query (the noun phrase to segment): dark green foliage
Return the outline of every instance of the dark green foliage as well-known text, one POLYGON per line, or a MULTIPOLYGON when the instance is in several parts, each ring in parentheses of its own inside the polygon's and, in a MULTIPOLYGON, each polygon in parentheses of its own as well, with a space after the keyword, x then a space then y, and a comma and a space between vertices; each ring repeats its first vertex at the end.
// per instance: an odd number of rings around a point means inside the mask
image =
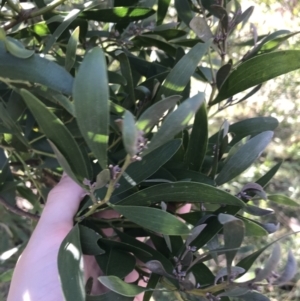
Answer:
MULTIPOLYGON (((247 54, 243 47, 252 43, 238 44, 245 56, 238 59, 232 56, 229 42, 238 24, 245 25, 253 10, 253 6, 243 11, 236 0, 229 10, 228 1, 205 0, 201 1, 175 0, 178 22, 169 21, 170 0, 145 1, 115 0, 111 5, 106 1, 79 6, 73 11, 66 11, 66 7, 60 6, 54 10, 42 1, 35 1, 36 8, 6 19, 0 14, 0 104, 0 202, 15 213, 37 219, 50 188, 60 179, 63 170, 88 192, 75 218, 75 225, 61 246, 58 259, 59 272, 66 301, 81 300, 114 300, 127 301, 144 291, 144 301, 148 301, 154 291, 175 292, 177 300, 233 300, 269 300, 266 296, 253 290, 272 275, 281 259, 280 248, 276 243, 269 259, 253 280, 236 283, 235 279, 248 271, 258 257, 270 244, 246 256, 233 266, 245 246, 244 236, 264 236, 277 230, 278 226, 265 219, 274 212, 249 203, 255 198, 267 199, 280 205, 297 206, 296 202, 282 195, 268 195, 264 188, 272 179, 282 163, 275 164, 264 176, 238 188, 233 181, 255 162, 272 140, 278 121, 270 116, 251 118, 231 124, 226 120, 219 125, 220 131, 210 136, 210 117, 227 107, 247 99, 257 92, 265 81, 299 68, 299 50, 276 51, 282 43, 297 33, 280 30, 260 38, 258 42, 247 54), (81 262, 83 254, 94 256, 103 274, 98 280, 110 291, 100 296, 85 296, 81 262), (149 281, 146 287, 125 283, 124 278, 134 270, 149 281), (34 206, 30 214, 15 209, 17 195, 25 198, 34 206), (119 213, 118 217, 108 220, 97 217, 93 213, 112 209, 119 213), (192 95, 190 89, 195 79, 212 88, 204 90, 192 95), (187 204, 193 204, 189 213, 181 214, 178 209, 187 204), (218 257, 226 257, 226 267, 219 266, 218 257), (112 236, 105 236, 103 229, 114 229, 112 236), (76 249, 77 257, 71 256, 70 246, 76 249), (209 259, 213 259, 218 269, 212 269, 209 259), (235 192, 225 191, 228 187, 239 190, 235 192)), ((21 230, 26 225, 23 219, 1 210, 2 223, 7 226, 9 234, 1 232, 0 254, 18 243, 27 241, 29 235, 21 230)), ((291 252, 284 269, 275 284, 281 284, 290 280, 296 272, 296 263, 291 252)), ((6 1, 1 1, 2 9, 13 10, 6 1)), ((0 275, 2 280, 8 282, 10 273, 0 275)))

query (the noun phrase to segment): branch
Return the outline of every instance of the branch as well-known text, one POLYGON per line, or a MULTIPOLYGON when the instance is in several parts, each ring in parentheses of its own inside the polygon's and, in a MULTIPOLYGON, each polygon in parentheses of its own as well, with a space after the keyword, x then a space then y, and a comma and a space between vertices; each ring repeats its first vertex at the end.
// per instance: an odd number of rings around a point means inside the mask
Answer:
POLYGON ((4 198, 0 196, 0 204, 2 204, 7 210, 16 214, 20 216, 21 216, 32 219, 33 220, 38 221, 39 219, 39 215, 33 214, 25 211, 16 206, 14 206, 8 203, 4 198))

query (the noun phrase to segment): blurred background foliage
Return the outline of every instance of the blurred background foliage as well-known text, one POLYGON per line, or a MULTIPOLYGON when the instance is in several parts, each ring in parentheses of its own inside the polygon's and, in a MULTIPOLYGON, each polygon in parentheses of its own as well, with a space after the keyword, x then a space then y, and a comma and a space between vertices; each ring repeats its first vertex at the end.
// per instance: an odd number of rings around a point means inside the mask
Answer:
MULTIPOLYGON (((242 183, 246 183, 263 175, 277 162, 284 161, 280 169, 266 190, 270 193, 283 193, 300 203, 300 190, 299 186, 300 176, 300 90, 299 86, 300 78, 300 71, 297 70, 268 82, 252 97, 246 102, 227 108, 210 119, 210 130, 212 134, 218 130, 225 118, 231 123, 247 118, 261 116, 272 116, 277 118, 281 124, 275 131, 275 137, 265 153, 267 157, 261 157, 257 162, 232 184, 231 189, 236 185, 237 191, 242 183)), ((252 1, 240 0, 241 4, 244 9, 254 4, 255 9, 248 24, 234 33, 237 37, 230 40, 246 41, 252 40, 254 30, 259 35, 265 35, 275 30, 286 29, 296 32, 300 30, 300 2, 296 0, 260 0, 252 1)), ((19 248, 14 248, 17 243, 11 237, 17 237, 21 241, 26 241, 34 227, 34 222, 22 219, 16 215, 7 212, 4 208, 0 206, 0 236, 8 239, 1 239, 0 252, 0 300, 5 300, 8 286, 6 280, 10 278, 10 273, 22 249, 22 244, 19 248), (10 253, 4 252, 11 249, 10 253)), ((273 204, 272 208, 276 211, 275 215, 281 226, 280 230, 266 238, 246 238, 257 248, 274 239, 282 236, 291 230, 300 231, 300 208, 280 206, 273 204)), ((270 288, 269 296, 272 301, 287 300, 300 300, 300 275, 298 274, 294 282, 282 288, 270 288)), ((281 244, 285 254, 292 248, 300 267, 300 235, 294 235, 284 239, 281 244)), ((295 35, 282 45, 280 49, 299 49, 299 36, 295 35)), ((71 8, 82 7, 85 1, 68 1, 64 3, 67 11, 71 8)), ((241 57, 240 48, 233 41, 231 55, 236 58, 241 57)), ((35 194, 28 189, 24 189, 22 193, 32 200, 37 202, 35 194)), ((156 299, 163 300, 171 300, 169 295, 165 296, 159 295, 156 299)), ((175 21, 177 16, 170 10, 169 19, 175 21)), ((51 178, 44 174, 45 179, 49 181, 49 187, 53 186, 51 178)), ((266 258, 267 253, 259 258, 262 264, 266 258)), ((146 2, 148 7, 151 0, 140 0, 146 2)), ((21 197, 20 201, 24 207, 24 201, 21 197)), ((97 22, 93 25, 97 27, 97 22)), ((256 262, 258 267, 260 262, 256 262)))

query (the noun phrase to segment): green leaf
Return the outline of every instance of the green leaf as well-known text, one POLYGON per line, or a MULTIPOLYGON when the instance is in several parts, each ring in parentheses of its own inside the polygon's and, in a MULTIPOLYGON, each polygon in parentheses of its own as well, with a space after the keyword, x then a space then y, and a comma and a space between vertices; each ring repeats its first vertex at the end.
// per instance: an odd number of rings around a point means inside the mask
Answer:
MULTIPOLYGON (((179 181, 187 181, 187 179, 192 182, 194 182, 203 183, 208 185, 215 186, 215 182, 210 178, 203 174, 202 173, 190 170, 169 167, 169 165, 168 163, 167 170, 179 181)), ((174 164, 170 162, 170 166, 174 164)))
POLYGON ((183 20, 186 25, 189 26, 190 22, 193 17, 194 14, 190 6, 189 1, 185 0, 175 0, 175 7, 177 12, 180 19, 183 20))
POLYGON ((63 241, 59 249, 58 256, 58 266, 59 276, 62 287, 63 293, 66 301, 76 300, 81 301, 85 300, 84 278, 83 261, 83 257, 81 249, 78 224, 73 227, 66 237, 63 241))
POLYGON ((123 215, 131 221, 143 227, 152 231, 167 235, 185 235, 189 233, 189 230, 187 226, 176 218, 176 217, 169 213, 155 208, 151 208, 139 206, 124 206, 114 205, 113 209, 123 215))
POLYGON ((162 96, 167 97, 173 95, 177 95, 183 92, 191 77, 195 71, 200 61, 209 49, 211 43, 210 41, 206 43, 199 43, 192 48, 187 54, 183 56, 170 72, 158 91, 155 98, 155 102, 160 100, 162 96))
POLYGON ((249 88, 253 87, 278 76, 300 68, 300 50, 287 50, 285 51, 281 51, 264 54, 258 56, 248 60, 240 65, 231 73, 222 86, 217 96, 210 105, 218 103, 225 99, 230 97, 249 88), (268 67, 272 65, 272 68, 268 67))
POLYGON ((225 249, 236 249, 231 251, 227 251, 225 254, 226 257, 228 274, 231 275, 232 270, 231 269, 232 263, 236 254, 242 243, 244 238, 244 225, 242 221, 231 215, 221 213, 221 214, 218 215, 218 219, 221 224, 223 224, 223 232, 225 244, 225 249))
POLYGON ((268 195, 268 200, 269 200, 278 204, 282 205, 295 207, 299 207, 299 204, 295 201, 284 195, 276 194, 272 194, 274 195, 268 195))
POLYGON ((125 282, 119 278, 115 276, 100 276, 98 279, 103 285, 112 291, 124 296, 133 297, 139 294, 148 290, 147 288, 141 287, 133 284, 129 284, 125 282))
POLYGON ((79 224, 80 235, 80 239, 82 251, 83 254, 88 255, 99 255, 105 253, 105 251, 100 248, 98 244, 98 240, 102 237, 98 233, 91 229, 87 227, 80 225, 79 224))
MULTIPOLYGON (((160 29, 160 27, 156 27, 154 30, 154 32, 155 34, 160 36, 164 38, 164 39, 168 41, 171 40, 183 37, 183 36, 187 35, 187 32, 184 30, 172 28, 168 29, 160 29)), ((148 34, 146 31, 145 33, 143 33, 144 36, 148 34)), ((162 0, 164 1, 166 0, 162 0)))
POLYGON ((69 72, 72 68, 76 60, 76 52, 79 39, 79 33, 80 27, 78 26, 72 33, 69 39, 66 50, 65 63, 65 69, 69 72))
POLYGON ((3 283, 9 282, 11 281, 14 270, 15 269, 10 269, 8 270, 7 270, 0 274, 0 282, 3 283))
POLYGON ((250 291, 252 292, 249 292, 245 294, 238 297, 240 299, 246 301, 270 301, 270 299, 269 298, 265 296, 260 293, 254 291, 250 291))
POLYGON ((261 281, 268 278, 276 268, 281 258, 281 249, 279 244, 277 243, 275 243, 271 254, 264 266, 264 268, 259 270, 256 275, 255 280, 256 282, 260 282, 261 281))
POLYGON ((208 120, 206 106, 205 101, 196 114, 193 124, 192 133, 191 131, 188 147, 185 156, 185 161, 190 170, 196 171, 200 171, 202 164, 204 160, 207 148, 208 138, 208 120))
POLYGON ((21 59, 14 56, 7 52, 4 46, 3 42, 0 41, 0 76, 6 78, 14 80, 18 80, 27 81, 40 84, 50 88, 56 91, 61 92, 68 95, 71 95, 73 82, 73 77, 63 68, 57 64, 39 56, 40 55, 34 55, 27 59, 21 59))
POLYGON ((134 117, 131 112, 126 110, 126 111, 123 118, 122 125, 122 137, 124 146, 127 153, 128 154, 132 157, 137 154, 138 151, 137 146, 138 148, 137 142, 138 136, 138 132, 135 124, 135 120, 134 117))
MULTIPOLYGON (((233 137, 234 136, 230 144, 232 146, 234 145, 245 137, 250 136, 254 136, 262 132, 267 131, 273 131, 277 128, 279 123, 277 119, 272 117, 254 117, 256 118, 251 118, 234 123, 229 126, 228 132, 234 134, 233 137)), ((209 138, 209 143, 216 143, 218 138, 218 133, 215 134, 209 138)), ((260 185, 263 186, 265 185, 260 185)))
POLYGON ((294 277, 298 270, 297 266, 297 262, 291 250, 289 250, 287 263, 286 264, 283 271, 279 277, 275 280, 273 284, 276 285, 281 285, 288 282, 294 277))
POLYGON ((127 84, 124 88, 124 89, 127 94, 127 96, 126 103, 121 104, 126 108, 130 109, 133 106, 135 106, 135 95, 134 86, 131 68, 129 61, 125 53, 119 50, 115 53, 118 58, 120 65, 121 72, 123 76, 126 80, 127 84))
POLYGON ((154 126, 158 124, 159 120, 163 117, 164 113, 174 107, 176 104, 181 98, 181 96, 175 95, 174 96, 170 96, 160 101, 155 103, 142 113, 137 122, 137 126, 138 128, 146 133, 148 133, 154 126))
POLYGON ((186 127, 188 123, 198 109, 205 100, 205 93, 199 93, 194 96, 184 101, 175 111, 168 115, 157 132, 153 137, 150 142, 147 149, 144 150, 142 154, 144 156, 173 138, 177 134, 186 127))
POLYGON ((133 297, 128 297, 120 295, 112 291, 99 295, 87 295, 86 297, 86 301, 133 301, 133 297))
POLYGON ((255 182, 263 187, 265 187, 267 185, 277 172, 281 166, 283 162, 283 160, 275 165, 263 176, 255 182))
POLYGON ((207 203, 225 205, 223 204, 237 206, 243 208, 246 204, 234 196, 220 189, 204 184, 200 183, 186 182, 176 182, 174 183, 166 183, 153 186, 142 190, 129 196, 118 203, 123 205, 148 206, 162 201, 167 202, 184 202, 207 203))
POLYGON ((229 158, 224 165, 222 169, 216 179, 216 184, 221 185, 228 182, 240 174, 244 171, 259 157, 262 152, 270 142, 273 136, 273 131, 267 131, 257 135, 248 141, 248 142, 238 149, 238 151, 229 158))
POLYGON ((127 22, 131 22, 144 19, 156 13, 156 11, 150 8, 144 7, 116 7, 112 8, 96 10, 89 10, 82 12, 79 16, 82 18, 95 21, 109 23, 127 22))
POLYGON ((164 19, 167 14, 170 3, 170 0, 160 0, 158 1, 157 16, 157 20, 156 24, 158 25, 162 24, 164 19))
POLYGON ((181 139, 176 139, 166 143, 166 144, 158 148, 151 153, 144 157, 143 160, 134 162, 126 170, 126 174, 131 178, 135 185, 131 182, 122 177, 120 181, 120 187, 114 192, 118 194, 127 190, 138 184, 145 179, 146 179, 156 172, 157 170, 173 157, 173 156, 177 151, 181 144, 181 139))
POLYGON ((249 219, 241 216, 238 216, 238 218, 242 220, 244 224, 245 228, 245 236, 254 236, 258 237, 267 236, 268 234, 268 232, 262 227, 260 225, 249 219))
POLYGON ((79 128, 85 140, 97 159, 102 169, 105 169, 107 165, 107 150, 109 127, 109 90, 107 76, 107 69, 105 56, 103 52, 99 47, 96 47, 87 53, 80 67, 74 83, 73 95, 76 115, 79 128))
POLYGON ((8 52, 14 56, 21 59, 27 59, 34 55, 34 50, 29 50, 25 48, 21 42, 10 37, 6 37, 5 42, 5 46, 8 52))
POLYGON ((77 179, 77 181, 81 186, 83 178, 90 179, 91 177, 91 169, 90 165, 86 165, 86 161, 82 152, 74 139, 70 133, 64 125, 61 120, 56 117, 42 102, 29 92, 27 90, 21 89, 20 95, 21 94, 27 106, 30 110, 44 133, 49 140, 52 141, 57 148, 68 163, 72 171, 77 179))
POLYGON ((48 53, 51 48, 57 40, 62 34, 69 26, 78 16, 80 12, 80 10, 78 9, 72 9, 64 18, 64 19, 60 25, 58 26, 54 32, 47 41, 43 51, 43 53, 48 53))

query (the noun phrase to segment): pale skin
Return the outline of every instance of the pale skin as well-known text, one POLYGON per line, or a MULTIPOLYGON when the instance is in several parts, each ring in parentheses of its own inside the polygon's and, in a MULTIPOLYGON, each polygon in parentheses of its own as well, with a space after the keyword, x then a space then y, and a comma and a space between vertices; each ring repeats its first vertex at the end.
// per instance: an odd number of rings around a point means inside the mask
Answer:
MULTIPOLYGON (((64 300, 58 274, 57 261, 58 250, 63 240, 72 228, 74 224, 73 219, 78 209, 80 203, 85 194, 84 190, 65 174, 59 183, 49 194, 48 199, 40 219, 25 249, 19 259, 15 268, 8 297, 8 301, 60 301, 64 300)), ((85 274, 85 278, 93 277, 93 285, 92 294, 103 294, 103 288, 97 279, 101 272, 92 256, 84 256, 85 274)), ((115 212, 109 212, 107 217, 111 217, 115 212)))
MULTIPOLYGON (((57 257, 59 248, 63 240, 72 228, 74 224, 74 217, 78 209, 80 203, 85 194, 84 190, 65 174, 57 185, 49 194, 46 204, 39 221, 27 245, 19 259, 15 268, 11 284, 7 301, 64 301, 64 299, 58 274, 57 257)), ((103 293, 103 288, 97 279, 102 274, 93 257, 89 256, 84 257, 85 278, 93 277, 93 283, 92 294, 99 294, 103 293)), ((126 277, 126 281, 131 282, 135 280, 137 275, 134 272, 126 277)), ((143 296, 139 294, 134 301, 141 301, 143 296)), ((110 212, 107 216, 103 216, 108 218, 113 216, 116 212, 110 212)), ((143 283, 138 284, 143 285, 143 283)))

